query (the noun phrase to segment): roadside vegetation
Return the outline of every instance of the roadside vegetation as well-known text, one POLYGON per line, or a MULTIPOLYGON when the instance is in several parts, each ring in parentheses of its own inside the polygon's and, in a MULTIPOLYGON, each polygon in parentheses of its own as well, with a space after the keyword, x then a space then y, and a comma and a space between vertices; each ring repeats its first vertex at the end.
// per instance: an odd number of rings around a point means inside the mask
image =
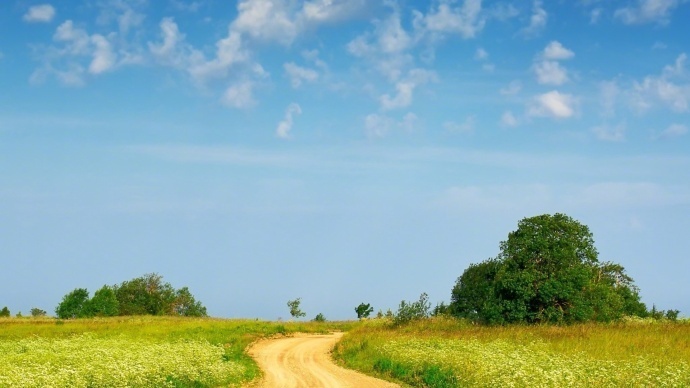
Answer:
POLYGON ((690 387, 690 320, 627 319, 612 323, 588 323, 568 325, 519 325, 487 326, 473 324, 467 320, 439 316, 410 322, 404 325, 397 325, 386 319, 372 320, 351 331, 336 345, 334 356, 342 365, 374 376, 418 387, 484 387, 507 386, 521 387, 560 386, 611 386, 615 387, 648 386, 690 387))
POLYGON ((19 319, 15 318, 0 318, 0 386, 15 387, 107 387, 128 386, 139 387, 160 386, 183 387, 237 386, 261 376, 259 369, 246 352, 248 345, 258 339, 279 335, 289 335, 296 332, 309 333, 324 333, 336 330, 349 330, 356 322, 273 322, 246 320, 228 320, 205 318, 139 316, 64 320, 48 318, 19 319))

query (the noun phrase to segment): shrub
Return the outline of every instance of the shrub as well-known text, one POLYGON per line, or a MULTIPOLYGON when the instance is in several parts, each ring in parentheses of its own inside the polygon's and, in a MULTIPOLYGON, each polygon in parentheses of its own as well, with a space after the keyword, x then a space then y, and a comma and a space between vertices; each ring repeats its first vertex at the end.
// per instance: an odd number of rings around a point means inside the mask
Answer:
POLYGON ((401 301, 397 313, 394 318, 394 324, 399 325, 415 320, 427 318, 429 317, 429 312, 431 307, 427 293, 422 293, 420 296, 418 301, 412 302, 401 301))
POLYGON ((30 310, 30 312, 32 317, 43 317, 47 315, 47 312, 41 309, 35 307, 30 310))
POLYGON ((1 309, 3 310, 0 310, 0 317, 10 317, 11 315, 10 310, 6 306, 1 309))
POLYGON ((316 317, 312 320, 315 322, 326 322, 326 320, 325 316, 321 313, 320 313, 316 315, 316 317))

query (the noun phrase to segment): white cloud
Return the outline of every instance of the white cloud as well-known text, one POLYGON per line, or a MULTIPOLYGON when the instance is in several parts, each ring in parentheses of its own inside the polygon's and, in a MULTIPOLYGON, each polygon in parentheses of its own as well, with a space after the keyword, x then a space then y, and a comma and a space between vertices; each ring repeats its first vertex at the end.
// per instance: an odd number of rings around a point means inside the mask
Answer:
POLYGON ((253 97, 253 92, 254 84, 250 81, 245 80, 238 83, 227 88, 223 96, 222 101, 225 105, 233 108, 244 109, 254 106, 256 103, 253 97))
POLYGON ((433 82, 437 80, 436 74, 434 72, 422 69, 412 69, 405 78, 397 82, 395 86, 396 90, 396 94, 392 97, 388 94, 381 95, 380 100, 382 110, 389 110, 401 108, 409 106, 412 103, 414 90, 419 86, 429 82, 433 82))
POLYGON ((55 9, 52 5, 48 4, 43 4, 30 7, 27 12, 23 17, 23 20, 27 22, 48 22, 52 21, 56 13, 55 9))
POLYGON ((502 126, 510 127, 514 127, 520 124, 518 120, 511 111, 507 111, 502 114, 501 118, 501 122, 500 122, 502 126))
POLYGON ((676 112, 687 112, 690 108, 690 83, 678 83, 677 79, 682 80, 687 79, 687 72, 685 68, 685 62, 688 56, 683 53, 676 60, 674 65, 665 67, 660 76, 647 76, 640 82, 634 82, 632 90, 632 101, 635 109, 642 111, 649 109, 653 106, 655 102, 660 102, 676 112))
POLYGON ((616 142, 621 142, 625 140, 625 134, 626 126, 623 124, 619 124, 614 126, 606 125, 602 125, 594 127, 591 130, 599 140, 605 141, 616 142))
POLYGON ((286 139, 290 138, 290 133, 292 129, 293 125, 293 116, 302 114, 301 106, 295 103, 291 103, 286 109, 284 118, 278 125, 276 129, 276 134, 279 138, 286 139))
POLYGON ((640 24, 651 23, 668 24, 672 11, 680 4, 679 0, 637 0, 635 6, 631 7, 625 7, 617 9, 614 14, 614 17, 621 20, 624 24, 640 24))
POLYGON ((374 138, 381 138, 387 135, 387 134, 394 126, 394 120, 389 117, 384 115, 374 114, 370 114, 365 117, 365 129, 367 137, 374 138))
POLYGON ((564 47, 560 42, 556 41, 551 41, 545 48, 542 54, 543 58, 547 60, 563 60, 570 59, 575 56, 574 52, 564 47))
POLYGON ((307 21, 319 22, 332 22, 342 20, 354 14, 366 4, 366 0, 313 0, 304 2, 304 4, 300 15, 307 21))
POLYGON ((348 52, 357 57, 363 58, 373 63, 375 68, 384 75, 391 81, 397 80, 403 73, 406 66, 412 62, 412 57, 406 52, 413 47, 414 40, 402 26, 400 16, 398 11, 394 10, 390 16, 384 20, 374 22, 375 27, 373 32, 368 32, 361 35, 350 41, 347 45, 348 52))
POLYGON ((370 114, 365 117, 364 124, 367 137, 372 138, 382 138, 388 135, 393 129, 400 129, 406 132, 413 132, 417 127, 418 118, 413 112, 407 112, 399 121, 386 115, 378 114, 370 114))
POLYGON ((416 14, 418 26, 423 26, 424 31, 439 34, 457 34, 466 39, 475 37, 477 33, 482 30, 485 24, 485 19, 481 17, 482 5, 482 0, 464 0, 462 6, 452 8, 449 1, 440 1, 436 9, 432 9, 429 13, 423 16, 419 13, 416 14))
POLYGON ((667 128, 659 134, 658 138, 663 139, 667 139, 674 138, 686 135, 688 132, 688 126, 681 124, 672 124, 667 128))
POLYGON ((270 41, 275 41, 288 46, 302 33, 308 29, 320 24, 341 21, 356 13, 366 2, 362 0, 317 0, 305 1, 301 7, 296 6, 295 2, 287 0, 242 0, 237 4, 238 15, 231 25, 233 30, 259 40, 270 41))
POLYGON ((474 58, 477 60, 487 60, 489 55, 487 51, 482 48, 478 48, 475 53, 475 54, 474 58))
POLYGON ((538 117, 550 117, 560 119, 569 118, 575 115, 576 111, 577 100, 572 95, 564 94, 554 90, 550 92, 539 95, 534 98, 529 107, 527 112, 529 116, 538 117))
POLYGON ((518 80, 512 80, 506 87, 499 90, 500 94, 503 95, 515 95, 520 92, 522 88, 522 83, 518 80))
POLYGON ((520 31, 521 34, 527 37, 531 37, 536 35, 541 32, 546 25, 548 18, 548 14, 542 6, 542 1, 538 0, 533 1, 533 8, 531 17, 529 25, 520 31))
POLYGON ((466 134, 474 132, 476 120, 474 116, 468 116, 463 122, 459 123, 452 121, 447 121, 443 123, 444 129, 449 132, 466 134))
POLYGON ((236 64, 246 62, 249 58, 249 52, 244 48, 241 35, 234 31, 229 31, 228 36, 220 40, 216 44, 216 56, 214 59, 200 63, 190 67, 189 72, 195 79, 202 81, 209 78, 222 78, 226 76, 230 68, 236 64))
POLYGON ((113 51, 110 43, 106 38, 98 34, 91 36, 91 41, 95 46, 93 53, 93 58, 89 66, 89 72, 93 74, 99 74, 112 69, 116 62, 116 56, 113 51))
POLYGON ((256 39, 265 40, 274 40, 286 44, 290 44, 298 34, 298 26, 289 13, 289 6, 285 0, 244 0, 237 3, 238 16, 232 23, 232 29, 237 32, 248 35, 256 39))
POLYGON ((290 79, 291 84, 293 88, 299 88, 303 82, 313 82, 317 80, 319 76, 318 72, 312 69, 301 67, 292 62, 290 62, 283 65, 285 71, 290 79))
POLYGON ((561 66, 557 61, 542 61, 535 64, 533 68, 537 77, 537 82, 541 84, 552 85, 561 85, 569 80, 566 69, 561 66))

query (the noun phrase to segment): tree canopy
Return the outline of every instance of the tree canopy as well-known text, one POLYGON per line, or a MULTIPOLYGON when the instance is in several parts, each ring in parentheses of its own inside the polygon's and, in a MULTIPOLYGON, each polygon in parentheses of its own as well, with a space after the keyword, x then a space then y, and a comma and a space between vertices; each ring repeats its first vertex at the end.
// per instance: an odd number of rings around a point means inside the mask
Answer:
POLYGON ((533 323, 552 322, 610 321, 625 315, 646 315, 646 307, 640 301, 638 290, 621 265, 609 262, 600 263, 592 234, 588 227, 563 214, 537 216, 520 220, 517 230, 509 233, 507 240, 500 243, 500 252, 498 256, 478 264, 471 264, 458 279, 452 291, 450 308, 454 315, 492 324, 520 322, 533 323))
POLYGON ((195 316, 200 317, 207 316, 206 308, 200 302, 196 300, 187 287, 183 287, 177 290, 168 283, 163 281, 162 276, 152 273, 112 286, 104 285, 101 289, 97 290, 90 300, 87 289, 79 288, 66 295, 56 309, 56 313, 59 318, 71 318, 101 316, 152 315, 195 316))

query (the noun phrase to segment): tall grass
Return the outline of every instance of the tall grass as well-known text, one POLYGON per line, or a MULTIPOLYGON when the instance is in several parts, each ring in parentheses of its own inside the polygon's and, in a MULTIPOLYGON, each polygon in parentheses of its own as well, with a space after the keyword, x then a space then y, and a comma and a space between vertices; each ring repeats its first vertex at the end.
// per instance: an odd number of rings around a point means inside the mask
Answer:
POLYGON ((355 323, 324 322, 272 322, 249 320, 229 320, 205 318, 184 318, 144 316, 69 320, 63 321, 50 318, 36 319, 0 318, 0 386, 61 386, 80 387, 151 386, 199 386, 238 385, 257 378, 261 371, 245 350, 250 343, 261 338, 298 332, 317 333, 350 329, 355 323))
POLYGON ((472 386, 690 386, 690 321, 676 323, 649 321, 623 322, 612 324, 587 324, 567 326, 505 326, 495 327, 475 326, 461 320, 436 318, 414 322, 403 326, 395 326, 382 322, 373 322, 349 332, 337 346, 334 354, 344 365, 371 374, 417 386, 442 387, 472 386))

